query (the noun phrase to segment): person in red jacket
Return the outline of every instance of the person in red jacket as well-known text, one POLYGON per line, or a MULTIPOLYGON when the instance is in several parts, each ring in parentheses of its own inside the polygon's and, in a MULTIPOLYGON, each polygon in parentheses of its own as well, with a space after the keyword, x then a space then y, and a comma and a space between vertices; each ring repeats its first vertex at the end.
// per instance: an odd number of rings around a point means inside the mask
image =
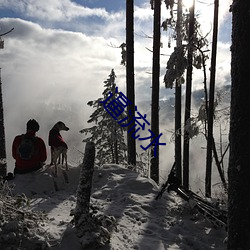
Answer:
POLYGON ((46 146, 42 138, 36 136, 36 132, 38 131, 40 127, 37 121, 32 119, 27 122, 26 129, 27 127, 26 134, 21 135, 17 135, 14 139, 12 146, 12 155, 15 160, 14 174, 23 174, 36 171, 42 168, 47 158, 46 146))

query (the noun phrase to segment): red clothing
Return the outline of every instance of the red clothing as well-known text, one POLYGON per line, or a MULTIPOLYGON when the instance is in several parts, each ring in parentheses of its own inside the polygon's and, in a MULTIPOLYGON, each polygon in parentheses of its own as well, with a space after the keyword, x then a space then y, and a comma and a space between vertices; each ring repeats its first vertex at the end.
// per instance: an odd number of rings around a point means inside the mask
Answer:
POLYGON ((33 170, 31 169, 39 169, 39 167, 42 167, 43 163, 46 161, 47 157, 46 147, 44 141, 39 137, 35 136, 35 132, 31 131, 28 131, 25 135, 29 136, 33 136, 36 138, 35 141, 35 147, 36 149, 34 154, 30 160, 25 160, 21 159, 17 151, 18 148, 22 140, 22 135, 20 135, 16 136, 13 142, 12 147, 12 155, 15 160, 16 160, 15 165, 15 169, 18 170, 28 172, 33 170))
POLYGON ((53 147, 57 147, 62 146, 66 148, 68 148, 68 147, 66 143, 60 134, 59 130, 58 130, 54 128, 50 130, 49 135, 49 143, 48 141, 49 146, 53 147))

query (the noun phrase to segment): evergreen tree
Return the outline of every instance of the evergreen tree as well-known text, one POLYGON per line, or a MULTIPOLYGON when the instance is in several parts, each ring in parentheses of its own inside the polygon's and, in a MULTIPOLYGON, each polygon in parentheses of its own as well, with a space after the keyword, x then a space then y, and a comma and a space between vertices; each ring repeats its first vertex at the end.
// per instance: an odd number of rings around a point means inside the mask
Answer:
POLYGON ((195 0, 193 0, 193 5, 190 9, 190 13, 182 13, 182 0, 177 1, 177 12, 174 11, 175 0, 165 1, 166 8, 170 10, 170 16, 162 24, 163 29, 166 31, 172 30, 169 35, 169 40, 168 47, 171 47, 171 41, 173 37, 176 41, 176 46, 167 63, 166 72, 164 79, 166 88, 173 88, 175 83, 175 151, 176 173, 178 178, 182 181, 186 189, 189 185, 189 139, 193 137, 193 132, 188 130, 193 126, 192 123, 193 117, 190 116, 191 106, 192 84, 192 76, 193 66, 197 69, 203 69, 204 77, 204 82, 205 96, 207 92, 206 83, 206 72, 205 61, 209 58, 205 54, 207 51, 208 42, 205 36, 204 38, 200 31, 200 25, 194 14, 194 6, 195 0), (182 89, 181 85, 185 82, 184 75, 186 69, 187 69, 186 82, 186 89, 185 115, 184 119, 185 123, 184 129, 181 128, 182 102, 181 104, 182 89), (182 140, 181 136, 183 131, 183 173, 181 163, 182 159, 181 144, 182 140))
POLYGON ((188 28, 187 32, 188 34, 188 42, 190 46, 188 47, 187 56, 187 62, 186 83, 185 105, 184 114, 185 112, 184 117, 185 125, 184 130, 183 151, 183 186, 187 189, 189 189, 189 153, 190 145, 189 140, 190 138, 189 131, 185 128, 190 125, 191 109, 192 89, 192 85, 193 63, 193 55, 194 47, 192 46, 192 42, 194 37, 195 19, 195 0, 193 0, 193 4, 192 5, 189 9, 188 28))
MULTIPOLYGON (((94 142, 96 146, 96 156, 97 164, 101 165, 105 163, 120 163, 125 162, 127 149, 126 145, 124 141, 124 132, 127 127, 121 127, 118 123, 109 113, 105 108, 103 102, 108 99, 107 104, 118 97, 119 97, 119 93, 116 88, 115 80, 116 76, 114 70, 112 69, 108 79, 104 83, 105 90, 102 92, 103 97, 98 99, 94 101, 90 101, 86 104, 96 109, 90 116, 88 123, 95 123, 95 125, 89 128, 82 129, 80 132, 91 136, 83 140, 85 142, 94 142)), ((126 111, 122 111, 124 112, 119 116, 119 120, 126 117, 126 111)))

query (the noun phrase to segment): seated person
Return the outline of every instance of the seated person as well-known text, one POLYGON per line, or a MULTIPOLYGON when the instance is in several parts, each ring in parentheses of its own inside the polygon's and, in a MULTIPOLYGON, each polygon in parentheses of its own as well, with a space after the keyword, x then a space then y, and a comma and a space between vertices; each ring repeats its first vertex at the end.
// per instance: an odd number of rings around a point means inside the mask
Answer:
POLYGON ((31 172, 36 171, 43 167, 45 160, 46 162, 47 156, 46 147, 44 142, 41 138, 36 136, 36 132, 39 130, 40 126, 36 120, 32 119, 27 122, 27 127, 26 134, 16 136, 13 142, 12 147, 12 155, 15 160, 14 174, 23 174, 31 172))

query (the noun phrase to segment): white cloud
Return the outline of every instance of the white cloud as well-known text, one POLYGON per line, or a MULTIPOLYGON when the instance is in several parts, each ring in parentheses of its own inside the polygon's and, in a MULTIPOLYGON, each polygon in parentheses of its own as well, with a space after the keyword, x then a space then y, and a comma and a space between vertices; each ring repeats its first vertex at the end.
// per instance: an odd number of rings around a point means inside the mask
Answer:
MULTIPOLYGON (((203 31, 203 35, 206 35, 209 31, 211 35, 212 33, 213 26, 214 10, 214 1, 209 1, 205 2, 205 1, 202 2, 196 1, 196 5, 195 7, 196 13, 198 16, 198 20, 200 23, 202 27, 203 31)), ((219 27, 230 14, 229 12, 229 8, 232 1, 230 0, 222 0, 224 1, 219 1, 219 14, 218 18, 219 23, 219 27)))
MULTIPOLYGON (((10 158, 10 147, 12 138, 21 128, 25 128, 26 121, 34 116, 42 123, 40 128, 44 128, 43 135, 46 141, 47 135, 45 129, 57 121, 62 120, 68 122, 70 127, 78 127, 74 133, 80 144, 83 137, 78 133, 85 124, 92 110, 88 110, 87 101, 99 98, 103 90, 103 83, 107 78, 112 68, 118 71, 124 71, 124 67, 120 66, 120 51, 109 46, 107 40, 101 37, 88 37, 84 34, 80 33, 49 29, 45 29, 36 24, 18 19, 12 19, 6 18, 1 20, 2 27, 14 27, 14 31, 5 37, 5 48, 1 51, 1 61, 3 88, 3 96, 5 112, 6 133, 8 140, 8 154, 10 158), (74 113, 73 118, 69 120, 69 115, 63 113, 57 110, 62 108, 74 113)), ((123 80, 118 77, 118 81, 123 80)))
POLYGON ((149 2, 148 4, 145 4, 142 6, 141 7, 137 6, 134 7, 134 18, 142 21, 149 20, 153 19, 152 18, 153 10, 151 10, 149 2))
MULTIPOLYGON (((54 86, 60 88, 57 91, 63 92, 66 87, 70 85, 71 91, 80 99, 81 91, 84 97, 84 89, 88 83, 92 86, 88 90, 87 96, 91 97, 91 93, 96 93, 102 87, 100 82, 106 79, 111 69, 115 66, 120 66, 119 52, 108 46, 108 41, 101 37, 88 37, 81 33, 71 32, 59 30, 45 29, 36 24, 18 19, 2 19, 1 23, 11 27, 15 27, 14 31, 5 40, 5 48, 2 52, 2 56, 4 62, 2 65, 4 74, 13 74, 27 78, 22 84, 20 94, 26 85, 29 89, 34 87, 34 92, 33 96, 44 98, 48 98, 48 96, 43 96, 43 91, 54 86)), ((68 97, 69 96, 61 93, 60 96, 68 97)))
MULTIPOLYGON (((125 41, 125 11, 108 13, 103 9, 89 9, 75 4, 67 0, 59 1, 49 1, 51 4, 44 4, 45 1, 26 1, 2 0, 0 4, 0 8, 7 7, 21 13, 25 17, 32 17, 37 23, 14 18, 4 18, 0 19, 1 32, 14 27, 14 31, 4 37, 6 47, 0 51, 3 87, 3 94, 7 140, 8 158, 11 158, 10 149, 13 137, 19 132, 24 132, 26 121, 32 117, 37 118, 41 125, 40 135, 46 140, 48 129, 58 120, 64 120, 72 130, 67 138, 75 138, 81 146, 82 136, 77 132, 84 127, 92 110, 85 104, 90 100, 99 98, 103 90, 103 82, 107 79, 111 69, 115 69, 119 90, 125 93, 125 67, 120 65, 121 58, 120 49, 112 48, 111 43, 118 46, 125 41), (82 21, 77 18, 86 17, 102 17, 97 21, 82 21)), ((151 89, 152 53, 145 48, 152 49, 152 39, 146 38, 144 34, 152 36, 152 28, 153 12, 148 3, 135 8, 135 69, 136 101, 151 99, 151 89)), ((225 44, 221 43, 218 47, 221 51, 219 62, 220 67, 219 71, 223 79, 227 79, 228 69, 222 64, 231 60, 228 54, 228 47, 224 48, 225 44)), ((196 87, 203 88, 201 73, 195 73, 196 87)), ((163 76, 168 57, 161 57, 161 72, 163 76)), ((170 54, 165 43, 161 53, 170 54)), ((167 41, 163 32, 162 37, 163 42, 167 41)), ((161 89, 164 96, 165 89, 161 89)))
POLYGON ((109 16, 109 15, 105 9, 99 8, 92 9, 77 4, 69 0, 54 0, 44 1, 30 0, 24 1, 10 0, 6 1, 4 0, 0 5, 1 8, 8 8, 20 13, 21 12, 24 16, 31 17, 37 19, 43 19, 49 21, 68 21, 74 18, 81 17, 85 17, 96 16, 105 18, 109 16))

